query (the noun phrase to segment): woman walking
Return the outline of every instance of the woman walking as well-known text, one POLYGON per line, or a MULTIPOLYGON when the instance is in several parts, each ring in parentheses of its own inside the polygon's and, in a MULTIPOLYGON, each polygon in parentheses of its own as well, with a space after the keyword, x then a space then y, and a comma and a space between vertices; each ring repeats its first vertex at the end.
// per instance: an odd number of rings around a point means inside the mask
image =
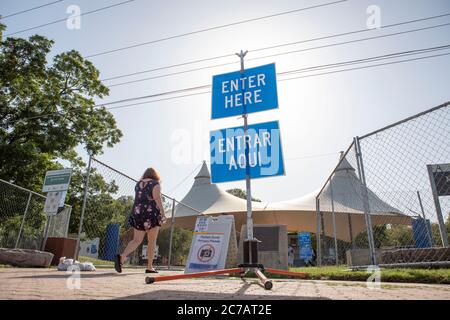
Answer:
POLYGON ((129 242, 123 253, 116 256, 115 267, 116 271, 122 273, 122 266, 129 254, 138 248, 147 233, 148 243, 147 251, 148 263, 146 273, 157 273, 153 266, 153 260, 156 241, 159 229, 165 221, 165 214, 161 196, 160 177, 157 171, 153 168, 147 168, 142 177, 135 187, 135 196, 133 208, 129 218, 129 223, 134 229, 133 240, 129 242))

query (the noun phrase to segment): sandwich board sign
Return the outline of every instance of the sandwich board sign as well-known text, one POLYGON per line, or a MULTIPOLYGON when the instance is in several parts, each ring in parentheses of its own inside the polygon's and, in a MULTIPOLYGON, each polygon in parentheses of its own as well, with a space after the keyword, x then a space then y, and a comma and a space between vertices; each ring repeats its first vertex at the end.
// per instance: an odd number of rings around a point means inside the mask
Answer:
POLYGON ((278 108, 278 100, 277 93, 275 63, 261 66, 253 68, 245 69, 242 73, 239 71, 213 76, 212 87, 212 119, 216 119, 268 110, 278 108))
POLYGON ((283 175, 285 174, 283 157, 279 125, 278 121, 248 125, 247 135, 244 131, 244 126, 217 130, 210 133, 211 167, 211 177, 213 183, 217 183, 241 180, 246 179, 247 168, 246 161, 248 158, 248 168, 251 179, 283 175))
POLYGON ((186 266, 185 273, 189 273, 212 270, 224 269, 227 265, 235 265, 237 257, 237 247, 236 234, 234 224, 234 216, 230 215, 215 217, 201 217, 197 218, 196 226, 195 230, 202 230, 200 231, 194 231, 194 233, 186 266))
POLYGON ((53 170, 47 171, 45 177, 42 192, 46 193, 47 192, 64 191, 68 190, 71 178, 72 170, 70 167, 69 169, 53 170))

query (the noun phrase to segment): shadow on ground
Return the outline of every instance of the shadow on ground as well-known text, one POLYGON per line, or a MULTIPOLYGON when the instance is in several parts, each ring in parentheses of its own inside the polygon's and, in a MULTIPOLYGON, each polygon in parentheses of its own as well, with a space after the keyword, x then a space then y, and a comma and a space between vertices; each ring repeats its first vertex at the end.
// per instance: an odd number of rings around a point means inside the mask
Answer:
MULTIPOLYGON (((93 278, 114 277, 118 277, 129 276, 142 275, 144 278, 145 274, 142 272, 128 273, 124 273, 120 274, 115 272, 102 273, 88 272, 81 272, 81 277, 84 278, 93 278)), ((39 275, 19 276, 13 278, 22 279, 54 279, 67 278, 71 274, 65 271, 59 271, 62 273, 57 274, 39 275)))
POLYGON ((301 296, 291 296, 277 295, 277 289, 283 289, 274 287, 274 288, 263 295, 251 294, 248 295, 244 293, 252 286, 259 286, 264 290, 261 284, 257 282, 243 282, 242 287, 233 293, 209 292, 201 292, 177 290, 160 290, 139 294, 120 297, 114 300, 254 300, 252 301, 262 300, 332 300, 328 298, 324 298, 301 296))
POLYGON ((273 294, 265 295, 246 295, 237 293, 212 293, 172 290, 159 290, 146 293, 117 298, 114 300, 251 300, 255 301, 260 300, 330 300, 332 299, 322 297, 290 296, 285 296, 273 294))

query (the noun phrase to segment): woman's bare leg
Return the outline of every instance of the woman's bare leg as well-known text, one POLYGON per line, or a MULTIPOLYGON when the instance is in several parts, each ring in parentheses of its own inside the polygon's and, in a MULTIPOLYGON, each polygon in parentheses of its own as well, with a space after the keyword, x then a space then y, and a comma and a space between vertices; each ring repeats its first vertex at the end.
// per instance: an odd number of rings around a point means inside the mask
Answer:
POLYGON ((147 251, 148 265, 148 269, 151 270, 153 269, 153 259, 155 250, 157 235, 158 235, 159 227, 156 227, 152 228, 147 231, 148 243, 147 251))
POLYGON ((134 229, 133 236, 133 240, 130 241, 121 255, 121 263, 125 263, 124 262, 129 254, 135 250, 141 244, 143 239, 145 235, 145 231, 134 229))

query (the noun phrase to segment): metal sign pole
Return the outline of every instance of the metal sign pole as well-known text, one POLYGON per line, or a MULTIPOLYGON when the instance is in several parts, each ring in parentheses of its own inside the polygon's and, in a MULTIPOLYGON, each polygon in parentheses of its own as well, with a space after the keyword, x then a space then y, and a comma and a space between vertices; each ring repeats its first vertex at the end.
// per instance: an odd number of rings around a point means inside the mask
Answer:
MULTIPOLYGON (((248 114, 247 116, 245 98, 243 104, 244 110, 243 114, 244 124, 244 146, 246 166, 246 185, 247 207, 247 240, 253 240, 253 227, 252 212, 251 193, 251 189, 250 168, 248 163, 249 159, 248 152, 249 154, 249 147, 247 144, 245 137, 248 131, 248 114)), ((241 49, 240 53, 235 53, 240 59, 241 70, 240 68, 241 76, 244 72, 244 58, 248 51, 243 52, 241 49)), ((251 249, 250 254, 251 256, 251 249)))
MULTIPOLYGON (((247 52, 241 51, 235 54, 240 58, 241 67, 239 72, 230 73, 213 77, 213 82, 212 119, 216 119, 236 115, 242 115, 244 122, 244 132, 245 170, 247 201, 247 232, 245 240, 243 242, 243 263, 239 264, 238 268, 189 273, 188 274, 167 276, 151 277, 146 277, 146 283, 150 284, 155 282, 189 278, 207 277, 213 275, 236 273, 240 274, 242 280, 250 270, 256 274, 266 290, 272 289, 272 281, 267 278, 263 273, 265 271, 272 273, 304 277, 304 274, 268 268, 266 270, 263 265, 258 263, 258 240, 254 238, 252 211, 251 180, 249 159, 250 139, 248 135, 248 129, 247 114, 253 112, 272 109, 278 106, 276 95, 276 90, 267 96, 263 104, 263 99, 258 101, 258 106, 265 109, 254 110, 255 104, 248 102, 249 108, 246 104, 247 94, 251 94, 244 84, 247 77, 244 77, 244 58, 247 52), (224 83, 229 81, 234 81, 234 91, 238 91, 239 86, 235 82, 241 82, 241 88, 239 94, 244 96, 243 102, 236 102, 237 106, 243 106, 243 110, 234 107, 230 113, 230 108, 227 107, 230 102, 233 108, 233 103, 231 99, 238 99, 232 95, 223 95, 230 92, 224 88, 224 83), (220 91, 217 90, 218 86, 222 88, 220 91)), ((258 78, 264 79, 266 72, 268 75, 267 83, 272 83, 269 88, 273 91, 276 87, 276 81, 275 64, 264 66, 264 71, 259 67, 258 78)), ((228 181, 222 176, 229 173, 230 169, 224 171, 221 166, 216 172, 221 174, 220 178, 214 179, 213 160, 211 163, 212 183, 228 181)), ((250 73, 255 73, 255 68, 251 69, 247 69, 246 75, 250 77, 250 73)), ((259 172, 254 171, 254 177, 258 176, 259 172)), ((271 175, 277 175, 284 174, 284 165, 283 172, 271 175)), ((218 130, 218 134, 223 135, 222 130, 218 130)), ((192 245, 190 251, 190 257, 193 250, 194 250, 192 245)), ((212 137, 217 131, 211 132, 212 137)), ((276 122, 276 127, 278 131, 278 122, 276 122)), ((258 164, 255 159, 255 166, 258 164)), ((264 96, 262 91, 261 96, 264 96)))
POLYGON ((320 199, 316 197, 316 220, 317 224, 316 239, 316 265, 320 267, 321 265, 322 259, 321 240, 321 228, 320 209, 320 199))

